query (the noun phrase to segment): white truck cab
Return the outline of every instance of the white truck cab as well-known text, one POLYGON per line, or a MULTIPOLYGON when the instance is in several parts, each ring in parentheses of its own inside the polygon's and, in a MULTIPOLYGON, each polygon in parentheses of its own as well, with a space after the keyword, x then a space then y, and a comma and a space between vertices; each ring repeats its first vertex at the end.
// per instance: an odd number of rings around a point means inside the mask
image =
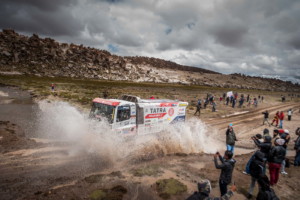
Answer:
POLYGON ((165 125, 170 124, 178 122, 184 122, 186 117, 186 108, 189 104, 187 102, 177 101, 178 100, 158 99, 142 99, 138 97, 130 95, 124 95, 118 99, 110 99, 94 98, 92 108, 90 113, 90 117, 102 120, 104 119, 108 121, 112 128, 114 130, 118 133, 129 135, 142 134, 162 131, 165 125))

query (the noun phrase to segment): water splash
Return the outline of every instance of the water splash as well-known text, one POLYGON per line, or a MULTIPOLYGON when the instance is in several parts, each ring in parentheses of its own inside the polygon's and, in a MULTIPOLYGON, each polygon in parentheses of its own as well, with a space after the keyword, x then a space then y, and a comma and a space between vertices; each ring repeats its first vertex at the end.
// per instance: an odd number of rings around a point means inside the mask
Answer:
POLYGON ((129 159, 133 157, 137 157, 161 155, 176 153, 215 153, 221 146, 216 138, 217 132, 209 131, 207 127, 200 119, 192 118, 185 123, 174 125, 166 125, 163 131, 158 133, 138 135, 130 138, 115 134, 108 124, 104 121, 98 121, 90 120, 86 114, 84 114, 68 103, 56 101, 50 103, 46 101, 39 102, 40 114, 39 112, 38 131, 41 136, 67 143, 68 151, 70 155, 74 155, 83 151, 90 153, 94 153, 114 160, 129 159))

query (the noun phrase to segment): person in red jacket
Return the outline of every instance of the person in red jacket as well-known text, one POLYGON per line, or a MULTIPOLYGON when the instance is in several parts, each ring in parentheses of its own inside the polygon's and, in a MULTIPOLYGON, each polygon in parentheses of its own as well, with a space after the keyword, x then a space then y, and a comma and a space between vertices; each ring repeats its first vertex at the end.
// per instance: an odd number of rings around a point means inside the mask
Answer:
POLYGON ((279 111, 277 111, 275 115, 271 124, 272 126, 274 122, 277 124, 275 125, 277 128, 278 124, 279 116, 279 111))
POLYGON ((279 128, 283 128, 283 126, 284 114, 282 110, 279 115, 279 128))

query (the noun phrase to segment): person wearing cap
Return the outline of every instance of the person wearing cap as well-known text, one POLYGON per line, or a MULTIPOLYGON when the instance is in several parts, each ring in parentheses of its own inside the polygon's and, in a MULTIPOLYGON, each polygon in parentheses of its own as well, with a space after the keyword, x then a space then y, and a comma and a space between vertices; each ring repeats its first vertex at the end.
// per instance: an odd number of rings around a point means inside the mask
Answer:
POLYGON ((226 131, 226 142, 227 150, 232 152, 233 153, 234 153, 234 149, 235 141, 237 141, 237 139, 235 133, 233 129, 233 124, 231 124, 233 123, 229 124, 228 129, 226 131))
POLYGON ((272 147, 269 154, 268 160, 269 164, 270 182, 271 186, 277 184, 279 178, 279 174, 281 166, 281 164, 285 158, 286 154, 286 151, 284 147, 283 146, 285 142, 285 140, 280 138, 280 139, 275 140, 275 146, 272 147))
POLYGON ((296 152, 294 164, 294 166, 300 166, 300 128, 299 126, 296 130, 295 134, 298 136, 296 140, 293 142, 295 142, 294 149, 296 152))
POLYGON ((233 184, 226 194, 221 197, 210 197, 210 193, 212 189, 211 188, 211 184, 209 180, 203 180, 199 182, 198 181, 197 187, 198 185, 198 190, 197 192, 193 192, 195 193, 186 199, 187 200, 227 200, 231 198, 236 190, 236 186, 234 185, 233 184))

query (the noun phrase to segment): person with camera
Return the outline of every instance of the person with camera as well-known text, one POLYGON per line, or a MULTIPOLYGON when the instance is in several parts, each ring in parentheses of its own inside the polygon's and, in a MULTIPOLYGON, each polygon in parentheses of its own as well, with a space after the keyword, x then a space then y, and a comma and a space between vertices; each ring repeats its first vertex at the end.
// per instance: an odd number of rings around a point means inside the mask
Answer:
POLYGON ((225 195, 227 192, 227 185, 231 183, 232 175, 234 167, 236 162, 232 157, 233 157, 233 153, 232 152, 227 150, 224 154, 224 157, 223 157, 217 152, 214 156, 214 160, 215 166, 217 169, 221 169, 221 172, 219 180, 219 184, 221 196, 225 195), (219 159, 221 163, 219 165, 217 158, 219 158, 219 159))
MULTIPOLYGON (((272 138, 269 136, 268 135, 264 136, 264 141, 262 142, 259 140, 263 138, 261 134, 256 134, 256 136, 251 137, 251 138, 263 154, 264 152, 265 158, 266 160, 272 146, 271 142, 272 138)), ((250 171, 250 165, 252 161, 254 158, 255 154, 253 154, 247 163, 245 171, 243 171, 243 173, 248 175, 251 174, 250 171)), ((264 167, 264 171, 265 173, 265 169, 264 167)))

